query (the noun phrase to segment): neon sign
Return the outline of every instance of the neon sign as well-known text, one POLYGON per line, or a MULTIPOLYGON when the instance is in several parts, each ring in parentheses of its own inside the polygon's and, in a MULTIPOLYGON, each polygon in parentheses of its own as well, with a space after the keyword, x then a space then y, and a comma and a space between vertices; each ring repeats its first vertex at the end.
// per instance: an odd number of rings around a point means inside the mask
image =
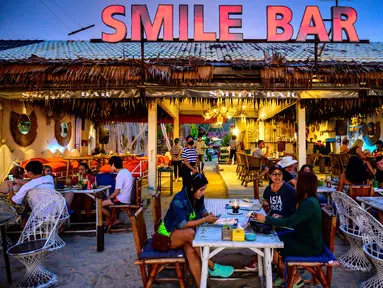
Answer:
MULTIPOLYGON (((163 4, 158 5, 153 21, 150 17, 148 9, 146 5, 137 5, 133 4, 131 7, 131 41, 141 41, 142 35, 146 34, 146 40, 151 41, 158 41, 161 28, 163 31, 163 41, 187 41, 189 33, 188 16, 189 18, 189 5, 179 5, 179 36, 176 40, 174 36, 174 9, 173 5, 163 4)), ((346 36, 346 40, 353 42, 360 42, 355 28, 355 24, 357 20, 357 13, 355 9, 351 7, 341 7, 337 6, 331 8, 332 24, 331 28, 332 36, 330 39, 318 6, 307 6, 303 15, 296 39, 297 42, 305 42, 308 36, 316 35, 321 42, 339 42, 343 40, 342 36, 343 32, 346 36)), ((219 36, 217 39, 217 32, 206 32, 204 26, 204 5, 194 5, 194 41, 244 41, 243 33, 234 33, 230 32, 230 28, 242 28, 242 18, 230 18, 234 15, 242 15, 242 5, 219 5, 219 36)), ((267 18, 267 41, 284 42, 292 39, 294 32, 291 22, 293 19, 293 14, 291 8, 284 6, 267 6, 266 12, 267 18)), ((126 38, 127 32, 127 23, 121 20, 115 18, 115 16, 126 16, 126 8, 122 5, 112 5, 105 8, 102 13, 102 20, 105 25, 115 30, 114 34, 102 32, 102 41, 114 43, 122 41, 126 38)))

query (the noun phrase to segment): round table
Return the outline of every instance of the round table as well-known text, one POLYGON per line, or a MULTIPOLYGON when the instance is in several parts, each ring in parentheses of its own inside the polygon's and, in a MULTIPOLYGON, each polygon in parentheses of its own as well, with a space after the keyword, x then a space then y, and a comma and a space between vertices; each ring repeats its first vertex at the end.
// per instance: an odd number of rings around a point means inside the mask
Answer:
POLYGON ((7 252, 7 247, 6 230, 5 228, 8 223, 13 220, 14 216, 14 214, 7 212, 0 212, 0 223, 2 238, 2 242, 3 252, 5 263, 7 279, 10 284, 12 282, 10 266, 9 260, 7 252))

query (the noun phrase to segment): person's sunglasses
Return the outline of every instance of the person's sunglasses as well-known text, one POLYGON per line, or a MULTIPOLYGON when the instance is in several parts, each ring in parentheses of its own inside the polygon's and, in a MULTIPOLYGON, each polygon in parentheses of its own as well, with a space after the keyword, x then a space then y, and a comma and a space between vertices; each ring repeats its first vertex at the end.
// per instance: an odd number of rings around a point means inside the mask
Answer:
POLYGON ((284 174, 280 173, 271 173, 271 175, 276 177, 280 177, 284 174))

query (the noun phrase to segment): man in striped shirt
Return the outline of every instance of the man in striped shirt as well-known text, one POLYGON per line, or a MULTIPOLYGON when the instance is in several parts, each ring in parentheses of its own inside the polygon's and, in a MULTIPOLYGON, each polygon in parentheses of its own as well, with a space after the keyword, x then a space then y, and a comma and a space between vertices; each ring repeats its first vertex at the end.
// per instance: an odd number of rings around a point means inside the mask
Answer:
POLYGON ((182 174, 181 174, 183 181, 183 186, 191 186, 192 176, 196 173, 199 171, 195 168, 199 165, 198 153, 194 147, 194 141, 193 136, 189 135, 186 137, 187 145, 183 150, 181 155, 182 161, 183 159, 182 174))

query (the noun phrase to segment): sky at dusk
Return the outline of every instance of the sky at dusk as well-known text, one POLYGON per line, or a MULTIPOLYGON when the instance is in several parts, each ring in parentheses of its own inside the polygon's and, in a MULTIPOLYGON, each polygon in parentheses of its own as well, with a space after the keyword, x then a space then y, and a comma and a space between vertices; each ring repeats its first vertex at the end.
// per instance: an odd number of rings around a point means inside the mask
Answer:
MULTIPOLYGON (((294 18, 292 22, 294 29, 294 39, 298 30, 306 4, 319 6, 323 18, 330 18, 330 8, 335 5, 335 1, 329 0, 235 0, 220 1, 216 0, 194 1, 160 1, 156 0, 146 1, 108 0, 0 0, 0 39, 8 39, 73 40, 79 40, 100 39, 102 32, 112 33, 114 31, 101 22, 101 13, 106 6, 114 4, 126 6, 127 17, 116 17, 124 20, 128 28, 128 38, 130 38, 130 4, 144 4, 148 6, 151 18, 155 15, 158 4, 173 4, 175 13, 174 18, 175 37, 178 37, 178 4, 189 4, 189 37, 193 37, 193 4, 204 4, 205 20, 205 32, 219 32, 219 5, 243 5, 242 24, 242 29, 232 29, 231 32, 242 32, 245 39, 266 39, 266 5, 284 5, 289 7, 293 10, 294 18), (95 23, 95 27, 72 36, 68 36, 69 32, 95 23)), ((356 25, 357 32, 360 39, 366 39, 374 42, 379 41, 383 42, 383 0, 340 0, 338 5, 354 7, 359 15, 356 25)))

